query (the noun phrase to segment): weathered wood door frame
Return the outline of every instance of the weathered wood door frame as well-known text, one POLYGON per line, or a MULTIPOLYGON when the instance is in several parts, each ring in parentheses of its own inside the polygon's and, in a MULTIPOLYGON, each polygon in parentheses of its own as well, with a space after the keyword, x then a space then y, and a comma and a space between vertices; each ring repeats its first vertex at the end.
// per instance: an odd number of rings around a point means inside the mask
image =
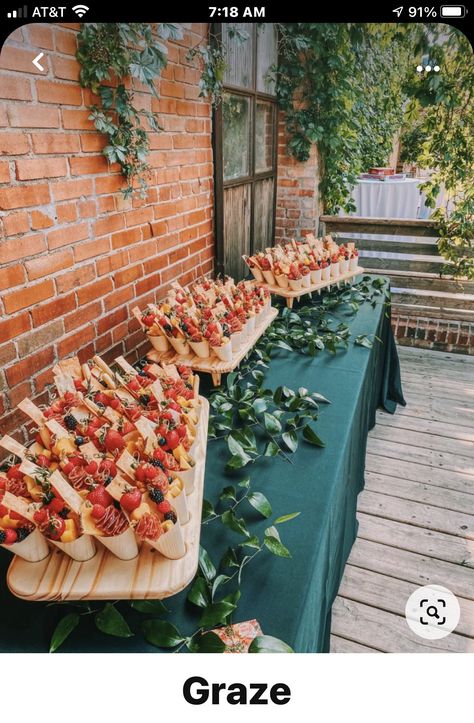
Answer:
MULTIPOLYGON (((218 103, 213 112, 214 184, 215 237, 216 241, 216 273, 225 273, 224 262, 224 192, 228 188, 244 185, 250 185, 250 251, 253 252, 254 207, 255 203, 255 186, 257 182, 267 179, 273 179, 272 226, 272 238, 274 234, 276 206, 277 179, 278 137, 278 108, 275 96, 257 90, 257 43, 254 36, 253 49, 253 83, 251 89, 224 83, 223 91, 242 96, 250 99, 250 115, 249 132, 251 141, 250 146, 249 175, 224 182, 223 145, 223 122, 222 103, 218 103), (273 108, 273 136, 272 169, 268 171, 255 173, 255 131, 256 105, 259 100, 271 103, 273 108)), ((217 23, 212 26, 212 33, 219 41, 222 37, 222 23, 217 23)), ((252 30, 256 34, 256 24, 252 30)))

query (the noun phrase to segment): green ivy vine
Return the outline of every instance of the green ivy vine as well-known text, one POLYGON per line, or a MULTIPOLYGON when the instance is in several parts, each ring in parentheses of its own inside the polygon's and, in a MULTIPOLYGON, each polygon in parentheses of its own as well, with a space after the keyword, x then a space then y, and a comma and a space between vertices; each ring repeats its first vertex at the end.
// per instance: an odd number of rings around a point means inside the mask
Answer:
POLYGON ((150 170, 147 160, 149 149, 149 141, 146 124, 154 131, 160 130, 156 113, 137 106, 132 85, 134 80, 144 84, 150 89, 154 97, 158 97, 155 82, 167 63, 167 47, 162 41, 180 38, 181 32, 177 25, 169 24, 159 24, 155 26, 143 23, 83 23, 78 36, 78 48, 76 56, 81 66, 80 84, 98 96, 97 104, 90 106, 90 118, 98 131, 108 136, 108 143, 102 151, 110 163, 118 163, 127 182, 124 194, 127 198, 138 188, 143 198, 146 191, 150 170))
POLYGON ((440 191, 444 189, 445 198, 442 207, 436 208, 430 217, 439 223, 439 252, 451 263, 445 270, 456 276, 474 277, 474 264, 472 241, 474 237, 474 191, 472 181, 474 170, 474 105, 472 101, 474 90, 474 71, 472 48, 467 37, 452 27, 443 25, 441 29, 433 27, 424 48, 424 64, 440 65, 441 72, 412 74, 410 82, 405 86, 409 100, 406 112, 406 128, 402 136, 402 161, 434 170, 422 187, 426 195, 426 206, 435 208, 440 191))

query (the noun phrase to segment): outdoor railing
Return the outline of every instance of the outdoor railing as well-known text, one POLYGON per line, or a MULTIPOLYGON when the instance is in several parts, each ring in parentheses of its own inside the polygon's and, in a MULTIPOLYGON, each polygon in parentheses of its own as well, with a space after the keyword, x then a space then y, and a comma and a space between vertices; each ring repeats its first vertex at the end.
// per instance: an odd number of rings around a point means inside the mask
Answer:
POLYGON ((450 275, 446 262, 439 254, 437 247, 438 226, 435 221, 428 220, 321 215, 319 235, 337 234, 339 242, 354 240, 359 251, 362 266, 368 273, 388 275, 391 280, 393 309, 401 313, 436 318, 458 319, 467 321, 474 320, 474 282, 456 280, 450 275), (357 238, 361 235, 371 234, 371 238, 357 238))

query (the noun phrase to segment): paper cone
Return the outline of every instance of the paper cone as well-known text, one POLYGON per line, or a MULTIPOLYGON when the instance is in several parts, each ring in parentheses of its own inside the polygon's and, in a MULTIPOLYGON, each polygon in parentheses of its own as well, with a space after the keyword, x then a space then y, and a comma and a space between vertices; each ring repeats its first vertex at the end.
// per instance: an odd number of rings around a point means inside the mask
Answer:
POLYGON ((118 558, 122 560, 130 560, 134 558, 138 555, 138 548, 136 538, 133 529, 129 527, 126 531, 119 535, 111 536, 100 535, 96 537, 100 542, 118 558))
POLYGON ((344 260, 339 262, 340 266, 340 271, 341 275, 343 274, 347 274, 349 271, 349 267, 350 261, 348 260, 344 260))
POLYGON ((162 335, 154 336, 149 335, 149 339, 154 349, 161 352, 165 352, 169 350, 169 345, 168 341, 166 337, 162 335))
POLYGON ((193 491, 194 487, 195 473, 196 466, 186 470, 179 470, 178 475, 181 479, 183 481, 185 493, 189 494, 193 491))
POLYGON ((34 529, 23 541, 11 544, 12 545, 0 545, 5 549, 29 562, 37 562, 46 558, 50 552, 47 542, 38 529, 34 529))
POLYGON ((275 278, 273 272, 270 270, 263 270, 262 272, 265 280, 269 285, 275 285, 275 278))
POLYGON ((330 277, 335 278, 339 277, 340 273, 340 266, 339 262, 335 263, 331 263, 330 270, 330 277))
POLYGON ((186 499, 186 492, 181 472, 179 472, 178 475, 181 479, 183 483, 183 487, 180 493, 175 497, 170 494, 166 497, 174 509, 178 518, 180 524, 184 525, 188 522, 189 518, 189 512, 186 499))
POLYGON ((59 541, 50 540, 50 542, 76 561, 85 561, 90 559, 96 554, 96 548, 93 539, 88 535, 85 534, 71 542, 63 543, 59 541))
POLYGON ((349 271, 352 272, 356 271, 358 267, 358 256, 354 256, 350 259, 349 264, 349 271))
POLYGON ((264 278, 262 272, 258 267, 255 266, 250 269, 255 279, 259 282, 263 282, 264 278))
POLYGON ((309 274, 302 276, 302 288, 309 288, 311 284, 311 275, 309 274))
POLYGON ((232 345, 229 338, 226 343, 222 344, 222 346, 218 347, 212 347, 213 351, 220 360, 231 363, 232 359, 232 345))
POLYGON ((180 355, 186 356, 190 354, 190 349, 189 344, 185 341, 181 339, 177 339, 173 337, 170 337, 169 340, 176 352, 180 355))
POLYGON ((275 275, 276 282, 279 287, 285 289, 287 289, 289 285, 289 281, 287 276, 284 274, 278 274, 280 275, 275 275))
POLYGON ((177 521, 170 530, 162 535, 159 539, 153 542, 148 540, 146 541, 164 556, 170 559, 178 559, 184 556, 186 552, 183 536, 179 521, 177 521))
POLYGON ((231 339, 232 351, 233 353, 237 353, 240 349, 242 342, 242 331, 238 331, 231 334, 231 339))
POLYGON ((195 342, 189 341, 189 345, 193 351, 199 358, 206 359, 210 356, 210 349, 208 341, 205 339, 200 342, 195 342))
POLYGON ((330 279, 330 266, 328 266, 322 269, 322 281, 329 281, 330 279))
POLYGON ((254 316, 250 316, 247 321, 246 326, 248 339, 249 339, 254 336, 256 325, 256 317, 254 316))
POLYGON ((289 279, 289 284, 291 289, 295 291, 300 291, 303 285, 303 279, 293 280, 294 279, 289 279))
POLYGON ((318 270, 314 270, 310 272, 311 279, 311 283, 314 284, 320 283, 322 279, 322 271, 323 270, 319 269, 318 270))

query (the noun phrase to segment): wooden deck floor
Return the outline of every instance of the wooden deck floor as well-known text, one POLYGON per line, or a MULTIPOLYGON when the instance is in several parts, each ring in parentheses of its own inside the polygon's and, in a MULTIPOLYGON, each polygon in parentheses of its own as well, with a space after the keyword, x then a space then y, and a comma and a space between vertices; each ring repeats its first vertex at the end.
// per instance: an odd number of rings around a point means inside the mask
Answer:
POLYGON ((366 486, 358 501, 359 534, 350 556, 333 610, 331 652, 474 652, 474 358, 401 347, 399 351, 402 369, 402 379, 407 406, 392 416, 379 410, 376 427, 370 432, 366 464, 366 486), (404 615, 405 601, 417 587, 431 583, 445 585, 459 598, 462 616, 455 631, 442 640, 429 641, 416 636, 407 625, 404 615))

